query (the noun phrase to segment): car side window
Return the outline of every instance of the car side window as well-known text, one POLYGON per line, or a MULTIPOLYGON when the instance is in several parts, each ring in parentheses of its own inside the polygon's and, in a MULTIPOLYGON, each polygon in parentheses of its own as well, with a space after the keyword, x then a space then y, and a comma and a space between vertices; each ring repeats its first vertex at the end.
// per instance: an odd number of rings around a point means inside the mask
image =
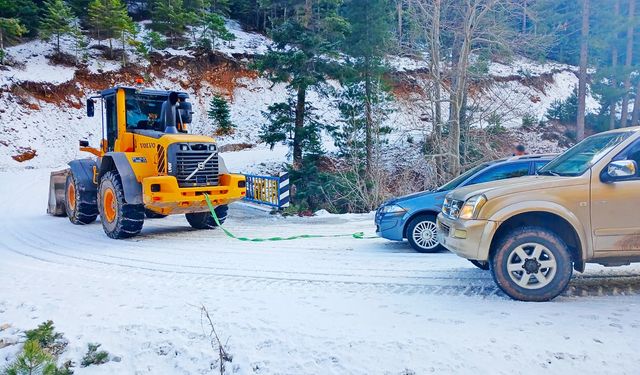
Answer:
POLYGON ((640 177, 640 141, 637 141, 631 145, 626 149, 621 152, 620 154, 613 158, 613 160, 631 160, 635 161, 638 168, 636 172, 636 178, 640 177))
POLYGON ((481 173, 481 174, 472 179, 469 185, 505 179, 517 177, 525 176, 529 174, 529 162, 523 162, 519 163, 510 163, 498 166, 481 173))
POLYGON ((534 172, 536 172, 537 173, 539 169, 540 169, 547 164, 548 164, 549 161, 547 160, 545 161, 535 161, 534 164, 534 172))

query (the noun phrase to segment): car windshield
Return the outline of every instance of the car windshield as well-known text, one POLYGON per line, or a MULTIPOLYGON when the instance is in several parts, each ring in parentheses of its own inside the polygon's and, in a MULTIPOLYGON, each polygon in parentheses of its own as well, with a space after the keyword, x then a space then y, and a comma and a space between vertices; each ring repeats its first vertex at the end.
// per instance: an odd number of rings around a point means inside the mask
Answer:
POLYGON ((556 158, 538 171, 538 175, 571 176, 577 176, 581 175, 594 164, 598 162, 603 157, 612 149, 628 138, 634 132, 616 132, 592 136, 584 140, 556 158))
POLYGON ((493 164, 494 163, 483 163, 469 170, 437 189, 439 192, 452 190, 459 186, 463 182, 481 170, 493 164))

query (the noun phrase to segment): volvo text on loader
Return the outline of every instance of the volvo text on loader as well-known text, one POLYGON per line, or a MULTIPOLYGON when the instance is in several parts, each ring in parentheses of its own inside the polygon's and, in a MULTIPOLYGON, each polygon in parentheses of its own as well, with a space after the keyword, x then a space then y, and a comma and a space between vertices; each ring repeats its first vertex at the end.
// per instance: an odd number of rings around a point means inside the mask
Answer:
POLYGON ((99 148, 88 147, 88 141, 80 141, 80 150, 91 153, 96 157, 70 161, 68 169, 51 174, 48 214, 67 217, 73 224, 90 224, 100 215, 103 228, 108 237, 119 239, 135 236, 141 231, 145 217, 154 218, 174 214, 185 214, 190 226, 199 229, 215 228, 216 224, 208 209, 204 194, 209 195, 221 223, 226 217, 229 203, 243 198, 246 193, 244 176, 229 173, 219 155, 215 140, 209 137, 188 134, 186 126, 191 122, 193 112, 186 93, 163 91, 119 86, 102 91, 87 100, 87 116, 93 117, 95 102, 100 101, 102 120, 102 142, 99 148))

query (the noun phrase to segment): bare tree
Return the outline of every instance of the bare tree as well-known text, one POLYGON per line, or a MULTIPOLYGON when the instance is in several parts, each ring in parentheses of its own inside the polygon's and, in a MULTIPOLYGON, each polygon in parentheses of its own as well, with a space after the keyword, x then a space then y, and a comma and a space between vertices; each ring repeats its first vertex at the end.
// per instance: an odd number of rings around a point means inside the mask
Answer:
POLYGON ((588 50, 589 27, 590 5, 590 0, 582 0, 582 22, 580 47, 579 70, 578 101, 578 105, 576 137, 578 141, 583 140, 585 133, 585 108, 587 76, 588 50))
POLYGON ((633 43, 635 8, 635 0, 629 0, 628 15, 628 22, 626 36, 626 45, 625 68, 625 74, 624 89, 625 93, 623 98, 621 112, 621 127, 627 127, 629 94, 631 86, 631 77, 630 73, 633 55, 633 43))
MULTIPOLYGON (((618 62, 618 50, 615 38, 612 44, 611 57, 611 68, 612 72, 611 79, 611 85, 613 88, 617 88, 617 80, 616 73, 618 62)), ((615 129, 616 119, 617 109, 616 111, 617 101, 617 97, 614 96, 610 101, 609 107, 610 105, 609 129, 611 130, 615 129)), ((614 7, 614 17, 616 22, 620 15, 620 0, 615 0, 614 7)))

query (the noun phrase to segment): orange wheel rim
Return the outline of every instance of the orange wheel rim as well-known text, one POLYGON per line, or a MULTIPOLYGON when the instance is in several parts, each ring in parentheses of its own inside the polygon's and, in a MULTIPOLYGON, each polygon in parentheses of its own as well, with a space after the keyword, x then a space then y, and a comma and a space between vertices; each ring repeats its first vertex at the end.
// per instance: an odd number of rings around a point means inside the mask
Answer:
POLYGON ((73 183, 72 183, 68 185, 67 190, 67 198, 69 206, 72 210, 75 209, 76 204, 75 187, 73 183))
POLYGON ((115 195, 112 189, 109 188, 105 190, 103 197, 103 210, 105 217, 108 222, 113 222, 116 216, 117 210, 115 195))

